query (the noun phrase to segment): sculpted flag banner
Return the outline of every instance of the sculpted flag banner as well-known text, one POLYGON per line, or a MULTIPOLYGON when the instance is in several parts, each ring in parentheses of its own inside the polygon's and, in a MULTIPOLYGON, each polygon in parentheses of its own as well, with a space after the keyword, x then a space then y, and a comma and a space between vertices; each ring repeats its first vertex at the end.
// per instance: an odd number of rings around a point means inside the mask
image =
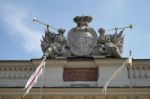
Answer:
POLYGON ((38 79, 42 74, 44 69, 43 69, 45 66, 46 60, 45 62, 46 58, 46 56, 42 61, 40 65, 39 65, 35 71, 34 73, 33 71, 33 73, 28 80, 26 84, 24 89, 26 90, 26 91, 23 96, 23 97, 28 94, 30 90, 36 83, 38 79))
POLYGON ((105 85, 103 89, 103 92, 106 96, 107 90, 107 88, 112 79, 125 67, 127 63, 131 64, 129 65, 132 66, 132 57, 130 56, 122 65, 121 67, 117 69, 115 73, 109 78, 105 85))

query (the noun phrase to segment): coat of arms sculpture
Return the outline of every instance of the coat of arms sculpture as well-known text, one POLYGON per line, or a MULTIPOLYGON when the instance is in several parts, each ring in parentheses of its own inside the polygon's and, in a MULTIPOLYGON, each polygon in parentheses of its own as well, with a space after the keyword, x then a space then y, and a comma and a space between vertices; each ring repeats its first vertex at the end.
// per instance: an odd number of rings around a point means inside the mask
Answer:
MULTIPOLYGON (((109 29, 111 30, 106 30, 103 28, 98 29, 99 37, 97 36, 97 32, 91 27, 87 24, 89 23, 93 20, 91 16, 77 16, 73 19, 76 24, 77 22, 77 26, 71 29, 68 34, 67 36, 67 40, 66 37, 64 35, 65 29, 63 29, 61 28, 56 31, 59 33, 55 33, 51 31, 47 28, 47 29, 45 32, 45 36, 43 36, 43 40, 41 40, 41 47, 44 54, 46 56, 50 58, 61 57, 88 57, 101 56, 108 57, 121 58, 121 55, 123 51, 123 47, 124 37, 123 33, 126 28, 131 28, 132 30, 132 25, 129 25, 128 27, 109 29), (105 31, 115 30, 115 33, 113 34, 106 34, 105 31), (117 31, 120 30, 119 32, 117 31)), ((33 20, 41 23, 43 24, 45 24, 35 19, 33 20)), ((46 24, 48 28, 49 25, 46 24)))

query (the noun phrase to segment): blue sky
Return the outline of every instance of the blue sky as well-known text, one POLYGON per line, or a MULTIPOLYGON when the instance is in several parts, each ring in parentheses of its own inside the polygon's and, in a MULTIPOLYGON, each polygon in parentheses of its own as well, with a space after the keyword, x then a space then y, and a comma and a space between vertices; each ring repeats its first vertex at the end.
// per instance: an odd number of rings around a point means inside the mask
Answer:
MULTIPOLYGON (((75 16, 84 15, 89 15, 93 17, 93 21, 89 25, 96 30, 101 27, 109 29, 116 27, 122 27, 127 26, 132 23, 134 27, 132 30, 128 29, 124 32, 125 36, 123 57, 127 57, 130 49, 131 49, 134 58, 150 58, 150 19, 150 0, 0 0, 0 60, 14 60, 19 59, 19 60, 35 58, 39 58, 43 55, 40 46, 40 39, 44 33, 45 27, 39 24, 31 22, 34 17, 52 25, 53 26, 59 28, 66 28, 65 36, 70 29, 76 25, 72 20, 75 16)), ((114 32, 108 32, 109 34, 114 32)), ((56 30, 50 30, 55 31, 56 30)))

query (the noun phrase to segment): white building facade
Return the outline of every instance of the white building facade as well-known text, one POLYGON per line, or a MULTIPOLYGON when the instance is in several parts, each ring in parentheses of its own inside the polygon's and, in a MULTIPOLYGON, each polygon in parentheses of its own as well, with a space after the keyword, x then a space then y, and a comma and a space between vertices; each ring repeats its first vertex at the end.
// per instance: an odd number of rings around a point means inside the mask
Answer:
MULTIPOLYGON (((23 97, 26 99, 35 99, 39 98, 40 90, 41 85, 43 84, 42 98, 45 99, 113 99, 129 99, 132 93, 133 99, 150 99, 150 59, 133 59, 132 72, 132 83, 130 77, 130 67, 128 63, 110 83, 108 89, 106 97, 102 91, 104 86, 113 73, 128 59, 124 58, 120 59, 114 58, 67 58, 69 59, 63 58, 55 58, 57 59, 47 60, 47 61, 44 73, 44 78, 43 83, 40 76, 38 82, 30 92, 27 96, 23 97), (133 88, 130 88, 131 84, 132 84, 133 88)), ((30 60, 1 60, 0 63, 0 99, 22 99, 23 91, 21 91, 25 85, 28 79, 34 71, 41 61, 40 59, 34 59, 30 60)))

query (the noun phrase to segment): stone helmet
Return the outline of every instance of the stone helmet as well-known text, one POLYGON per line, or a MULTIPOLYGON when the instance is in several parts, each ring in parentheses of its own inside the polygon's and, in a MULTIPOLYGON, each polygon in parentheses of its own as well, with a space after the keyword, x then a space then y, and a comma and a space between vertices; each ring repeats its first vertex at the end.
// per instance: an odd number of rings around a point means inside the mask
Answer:
POLYGON ((98 31, 101 35, 101 33, 105 33, 106 30, 104 28, 100 28, 99 30, 98 28, 98 31))
POLYGON ((65 30, 66 29, 60 28, 56 31, 60 34, 64 34, 65 30))

